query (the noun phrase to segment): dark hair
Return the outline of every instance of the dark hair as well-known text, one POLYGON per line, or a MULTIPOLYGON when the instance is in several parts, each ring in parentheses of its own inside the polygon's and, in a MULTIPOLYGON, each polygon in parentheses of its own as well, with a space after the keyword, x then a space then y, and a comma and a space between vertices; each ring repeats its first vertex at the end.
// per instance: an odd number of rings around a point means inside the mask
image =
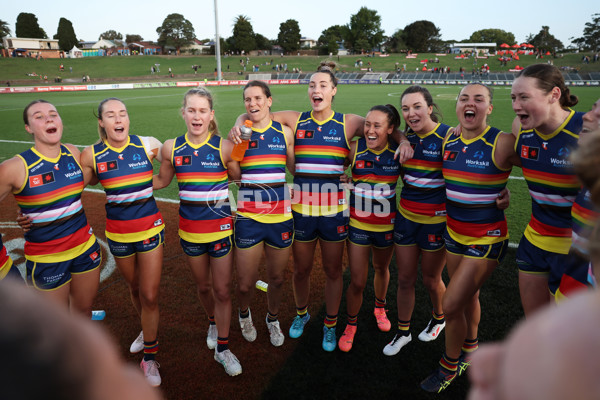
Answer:
POLYGON ((329 75, 331 80, 334 87, 337 87, 338 81, 338 80, 335 76, 334 71, 336 67, 336 63, 332 61, 322 61, 318 67, 317 69, 317 73, 325 73, 329 75))
MULTIPOLYGON (((400 99, 400 103, 402 103, 402 100, 406 95, 416 93, 420 93, 423 97, 428 107, 432 107, 433 111, 430 116, 431 120, 437 123, 441 121, 442 115, 438 105, 434 102, 431 93, 425 87, 414 85, 407 88, 402 94, 400 99)), ((407 128, 408 130, 408 123, 407 128)))
MULTIPOLYGON (((98 120, 102 120, 103 109, 105 104, 109 101, 115 100, 120 102, 124 105, 123 101, 118 98, 114 97, 110 97, 103 100, 99 103, 96 117, 98 120)), ((107 138, 106 130, 98 124, 98 132, 100 139, 100 141, 104 141, 108 139, 107 138)))
POLYGON ((23 112, 23 119, 25 124, 27 125, 29 124, 27 112, 28 113, 29 108, 36 104, 41 103, 51 104, 51 103, 45 100, 39 99, 31 102, 26 106, 23 112))
POLYGON ((258 87, 262 89, 263 93, 267 98, 271 98, 272 97, 271 92, 269 87, 265 82, 257 80, 252 80, 247 83, 244 87, 243 92, 243 97, 244 99, 246 89, 250 88, 251 87, 258 87))
POLYGON ((390 104, 384 105, 377 105, 372 107, 368 112, 375 111, 379 111, 385 113, 387 116, 388 124, 394 128, 394 130, 398 129, 400 125, 401 121, 400 115, 398 111, 394 106, 390 104))
POLYGON ((537 87, 547 94, 556 86, 561 90, 560 105, 564 108, 575 106, 578 102, 578 97, 571 94, 569 89, 566 85, 562 74, 558 68, 549 64, 533 64, 520 71, 515 78, 524 77, 528 77, 535 78, 537 87))
MULTIPOLYGON (((187 101, 190 96, 194 95, 206 98, 209 104, 209 107, 212 112, 213 108, 213 97, 210 91, 203 87, 199 87, 197 88, 193 88, 188 90, 184 95, 183 103, 182 105, 182 109, 186 109, 187 101)), ((215 118, 213 118, 209 125, 209 133, 212 134, 219 135, 217 123, 215 118)))

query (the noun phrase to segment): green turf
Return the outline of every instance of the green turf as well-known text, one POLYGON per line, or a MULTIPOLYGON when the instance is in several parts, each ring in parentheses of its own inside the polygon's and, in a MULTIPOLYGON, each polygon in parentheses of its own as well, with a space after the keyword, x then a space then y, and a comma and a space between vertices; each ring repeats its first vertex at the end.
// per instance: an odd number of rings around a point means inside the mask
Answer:
MULTIPOLYGON (((15 81, 19 84, 34 84, 44 82, 39 76, 47 75, 49 83, 53 83, 55 77, 60 77, 66 82, 81 82, 82 75, 89 75, 93 82, 98 79, 118 81, 127 77, 135 79, 167 79, 169 66, 177 77, 204 79, 214 79, 214 72, 216 68, 216 58, 212 56, 114 56, 110 57, 90 57, 75 59, 47 59, 39 61, 29 58, 12 58, 0 57, 0 83, 8 80, 15 81), (155 64, 160 64, 161 73, 151 74, 150 68, 155 64), (196 76, 190 66, 195 64, 201 66, 196 76), (59 64, 65 65, 65 71, 59 71, 59 64), (26 75, 35 72, 38 77, 31 77, 26 75)), ((538 59, 533 55, 522 55, 519 60, 513 60, 503 67, 496 57, 475 60, 470 58, 456 60, 453 55, 440 56, 424 53, 415 58, 406 58, 406 54, 393 54, 388 57, 369 57, 357 55, 343 56, 331 58, 338 64, 339 71, 352 72, 366 72, 359 67, 355 67, 355 61, 362 59, 364 69, 369 67, 376 72, 395 72, 397 62, 400 69, 405 65, 407 71, 422 70, 421 60, 439 58, 439 63, 428 62, 428 68, 448 66, 452 72, 458 72, 461 67, 470 73, 474 67, 481 67, 485 62, 489 65, 492 72, 505 72, 518 65, 524 67, 533 63, 547 62, 548 57, 538 59)), ((305 73, 314 71, 321 61, 330 59, 324 56, 252 56, 245 70, 240 64, 241 56, 222 57, 222 69, 224 77, 231 79, 239 78, 238 72, 245 74, 252 72, 252 65, 259 65, 259 73, 275 73, 274 64, 286 64, 290 73, 293 68, 299 68, 305 73)), ((571 53, 551 61, 558 67, 570 67, 584 72, 599 71, 596 63, 582 64, 582 54, 571 53)))

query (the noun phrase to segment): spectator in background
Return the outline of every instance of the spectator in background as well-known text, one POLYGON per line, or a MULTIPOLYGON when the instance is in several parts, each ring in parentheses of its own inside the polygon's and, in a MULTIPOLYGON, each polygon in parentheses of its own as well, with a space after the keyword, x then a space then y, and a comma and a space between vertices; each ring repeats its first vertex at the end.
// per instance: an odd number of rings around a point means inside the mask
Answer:
POLYGON ((97 400, 111 399, 118 400, 159 400, 161 396, 159 392, 149 387, 139 370, 125 364, 119 355, 115 345, 105 332, 91 322, 75 315, 69 315, 67 311, 20 285, 13 285, 6 281, 0 282, 0 350, 3 362, 0 368, 0 384, 3 399, 33 400, 48 398, 59 400, 78 400, 82 399, 97 400))

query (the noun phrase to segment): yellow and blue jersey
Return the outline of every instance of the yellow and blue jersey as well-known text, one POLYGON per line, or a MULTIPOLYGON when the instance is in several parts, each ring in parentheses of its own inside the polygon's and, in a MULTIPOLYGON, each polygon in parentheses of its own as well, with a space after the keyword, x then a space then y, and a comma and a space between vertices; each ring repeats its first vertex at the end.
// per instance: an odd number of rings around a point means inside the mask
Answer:
POLYGON ((571 244, 572 229, 571 208, 579 190, 580 186, 569 158, 571 151, 577 147, 578 133, 582 127, 582 119, 583 113, 570 110, 570 114, 560 127, 551 134, 545 135, 535 130, 521 130, 514 147, 521 160, 523 172, 532 200, 532 213, 530 221, 525 230, 524 235, 535 246, 543 250, 567 255, 571 244))
POLYGON ((352 161, 352 175, 353 187, 350 199, 350 225, 365 231, 376 232, 385 232, 393 230, 396 208, 395 194, 397 181, 400 175, 400 163, 394 159, 395 146, 386 145, 384 149, 377 151, 372 150, 367 147, 365 138, 361 138, 357 142, 356 152, 352 161))
POLYGON ((24 234, 26 242, 24 250, 26 259, 35 262, 52 263, 70 260, 84 253, 95 243, 96 239, 87 221, 81 201, 81 196, 84 186, 83 174, 78 161, 65 145, 61 145, 59 155, 55 158, 49 158, 42 155, 34 147, 18 155, 26 165, 26 178, 24 184, 13 194, 23 214, 32 220, 32 228, 24 234))
POLYGON ((278 223, 292 219, 290 195, 286 182, 287 141, 281 124, 276 121, 272 121, 265 129, 254 129, 243 159, 240 163, 241 173, 241 186, 238 192, 237 214, 264 223, 278 223))
POLYGON ((488 126, 481 134, 474 138, 466 139, 461 136, 449 138, 443 148, 443 172, 446 187, 447 231, 451 238, 464 245, 479 244, 492 244, 500 242, 508 238, 507 222, 503 211, 497 208, 496 199, 506 185, 511 169, 502 169, 498 167, 494 158, 494 151, 499 137, 502 132, 495 128, 488 126))
POLYGON ((114 148, 104 141, 93 146, 95 171, 106 194, 107 202, 105 207, 107 216, 106 227, 106 237, 114 241, 129 243, 140 241, 156 235, 164 229, 164 222, 156 204, 153 194, 152 182, 153 168, 152 163, 140 138, 135 135, 130 135, 127 144, 121 148, 114 148))
POLYGON ((193 243, 208 243, 230 236, 233 232, 231 210, 229 201, 228 180, 227 169, 222 156, 222 140, 219 136, 211 135, 202 143, 195 145, 188 141, 186 135, 175 138, 171 158, 178 183, 180 203, 179 212, 179 235, 184 240, 193 243))
POLYGON ((334 112, 326 121, 318 121, 314 119, 311 111, 300 114, 295 129, 295 142, 294 146, 295 154, 294 200, 292 204, 293 211, 306 215, 316 216, 336 214, 348 208, 343 188, 339 179, 344 172, 344 163, 349 153, 350 149, 345 130, 345 115, 334 112))
POLYGON ((426 224, 434 224, 446 222, 446 198, 444 177, 442 171, 443 156, 442 151, 443 142, 450 126, 439 123, 431 132, 420 134, 412 132, 407 132, 407 138, 414 152, 414 156, 402 165, 403 177, 403 186, 399 202, 398 210, 404 217, 414 222, 426 224))

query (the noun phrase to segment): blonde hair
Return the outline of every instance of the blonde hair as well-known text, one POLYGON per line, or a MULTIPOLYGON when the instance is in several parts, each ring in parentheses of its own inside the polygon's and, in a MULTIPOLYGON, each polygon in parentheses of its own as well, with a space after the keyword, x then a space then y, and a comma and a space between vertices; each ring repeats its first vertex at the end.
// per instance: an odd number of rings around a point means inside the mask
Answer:
MULTIPOLYGON (((186 109, 188 98, 194 95, 206 98, 208 102, 211 111, 214 109, 213 106, 214 101, 211 92, 206 89, 207 88, 200 87, 194 88, 188 90, 184 95, 182 106, 182 110, 186 109)), ((217 123, 215 118, 213 118, 210 123, 208 128, 209 134, 219 135, 217 123)))

